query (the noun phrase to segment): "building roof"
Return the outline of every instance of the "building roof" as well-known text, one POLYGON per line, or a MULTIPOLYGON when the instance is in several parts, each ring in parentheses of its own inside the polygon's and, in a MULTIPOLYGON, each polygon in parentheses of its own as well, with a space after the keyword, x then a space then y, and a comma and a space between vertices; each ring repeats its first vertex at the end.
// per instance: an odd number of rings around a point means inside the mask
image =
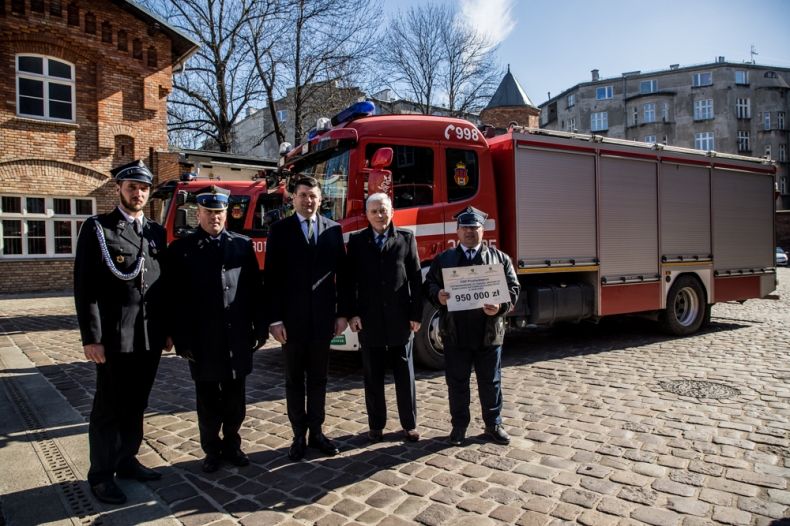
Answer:
POLYGON ((511 73, 508 64, 508 70, 485 109, 501 107, 526 106, 535 107, 521 86, 511 73))
POLYGON ((146 22, 153 28, 160 30, 172 40, 172 54, 171 58, 174 68, 184 62, 199 48, 199 44, 191 38, 169 24, 159 16, 146 8, 131 0, 111 0, 114 4, 146 22))

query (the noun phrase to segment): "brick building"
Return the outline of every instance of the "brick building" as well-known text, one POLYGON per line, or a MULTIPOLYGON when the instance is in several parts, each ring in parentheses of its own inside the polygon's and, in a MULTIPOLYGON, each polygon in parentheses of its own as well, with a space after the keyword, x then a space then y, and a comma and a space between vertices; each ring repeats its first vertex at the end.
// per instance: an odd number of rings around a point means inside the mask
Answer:
POLYGON ((493 127, 499 133, 503 132, 508 129, 511 123, 521 126, 537 128, 539 124, 539 110, 531 101, 521 86, 512 74, 509 67, 506 73, 488 104, 480 113, 480 120, 485 124, 493 127))
POLYGON ((111 167, 139 158, 145 159, 159 181, 179 175, 178 154, 167 154, 166 102, 172 87, 172 74, 197 48, 197 44, 131 1, 0 0, 0 84, 7 99, 0 104, 0 277, 0 293, 68 289, 72 286, 73 257, 80 224, 90 215, 109 211, 118 200, 108 172, 111 167))

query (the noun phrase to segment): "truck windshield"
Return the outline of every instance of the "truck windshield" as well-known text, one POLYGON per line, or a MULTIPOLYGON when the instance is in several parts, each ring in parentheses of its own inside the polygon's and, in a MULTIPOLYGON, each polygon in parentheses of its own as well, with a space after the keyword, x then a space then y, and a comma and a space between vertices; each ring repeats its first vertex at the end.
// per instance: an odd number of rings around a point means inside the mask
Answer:
MULTIPOLYGON (((174 233, 176 237, 184 237, 195 231, 198 227, 197 209, 198 207, 195 195, 190 191, 185 200, 184 204, 178 205, 176 212, 174 228, 174 233)), ((227 229, 235 232, 244 233, 244 221, 251 197, 247 196, 231 195, 229 201, 227 220, 227 229)))
POLYGON ((345 217, 348 188, 349 160, 349 150, 345 149, 341 151, 335 151, 328 157, 316 159, 313 164, 300 164, 295 167, 295 172, 302 175, 315 177, 320 183, 322 190, 321 214, 331 219, 338 221, 345 217))

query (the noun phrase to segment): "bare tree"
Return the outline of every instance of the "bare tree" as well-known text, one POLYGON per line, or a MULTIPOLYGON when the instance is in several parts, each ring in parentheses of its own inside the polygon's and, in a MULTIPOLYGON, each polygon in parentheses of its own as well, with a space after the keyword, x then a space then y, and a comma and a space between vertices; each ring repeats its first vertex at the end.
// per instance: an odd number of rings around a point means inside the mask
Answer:
POLYGON ((253 65, 244 42, 244 35, 250 19, 261 15, 261 4, 266 4, 266 0, 160 0, 148 2, 149 6, 160 13, 170 24, 188 34, 200 44, 199 50, 188 61, 183 71, 174 76, 174 91, 170 99, 168 109, 168 128, 172 139, 191 137, 192 142, 203 139, 213 142, 220 151, 230 151, 232 144, 232 126, 251 101, 261 97, 261 79, 253 73, 253 65))

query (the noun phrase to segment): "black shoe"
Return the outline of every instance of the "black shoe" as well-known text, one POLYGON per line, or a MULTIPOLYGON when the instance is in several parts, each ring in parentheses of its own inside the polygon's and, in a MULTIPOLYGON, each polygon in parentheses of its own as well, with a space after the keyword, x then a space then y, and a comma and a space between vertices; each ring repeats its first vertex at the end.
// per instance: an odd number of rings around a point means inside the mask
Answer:
POLYGON ((501 424, 493 426, 485 426, 485 435, 498 444, 504 445, 508 445, 510 442, 510 437, 501 424))
POLYGON ((104 503, 111 504, 122 504, 127 501, 127 497, 112 479, 108 481, 99 483, 90 486, 91 491, 96 498, 98 500, 104 503))
POLYGON ((205 457, 202 466, 202 471, 205 473, 213 473, 217 471, 220 467, 221 461, 219 456, 210 454, 205 457))
POLYGON ((309 437, 308 446, 318 450, 325 455, 330 456, 334 456, 339 453, 339 449, 322 433, 316 433, 318 434, 313 434, 309 437))
POLYGON ((419 441, 420 437, 419 433, 416 429, 412 429, 408 430, 404 429, 402 432, 405 441, 411 442, 415 442, 419 441))
POLYGON ((382 430, 378 430, 370 429, 368 433, 368 438, 371 443, 377 443, 382 441, 383 435, 382 430))
POLYGON ((160 480, 162 477, 161 473, 146 467, 136 461, 131 467, 117 470, 117 477, 121 479, 134 479, 141 482, 160 480))
POLYGON ((248 457, 244 452, 238 449, 234 452, 223 452, 222 458, 232 464, 238 467, 242 467, 247 466, 251 463, 248 457))
POLYGON ((306 451, 307 444, 304 436, 298 436, 294 438, 294 439, 289 449, 288 456, 290 460, 294 461, 298 461, 304 458, 306 451))
POLYGON ((449 443, 455 446, 460 446, 464 443, 466 436, 466 428, 460 427, 453 427, 449 437, 449 443))

